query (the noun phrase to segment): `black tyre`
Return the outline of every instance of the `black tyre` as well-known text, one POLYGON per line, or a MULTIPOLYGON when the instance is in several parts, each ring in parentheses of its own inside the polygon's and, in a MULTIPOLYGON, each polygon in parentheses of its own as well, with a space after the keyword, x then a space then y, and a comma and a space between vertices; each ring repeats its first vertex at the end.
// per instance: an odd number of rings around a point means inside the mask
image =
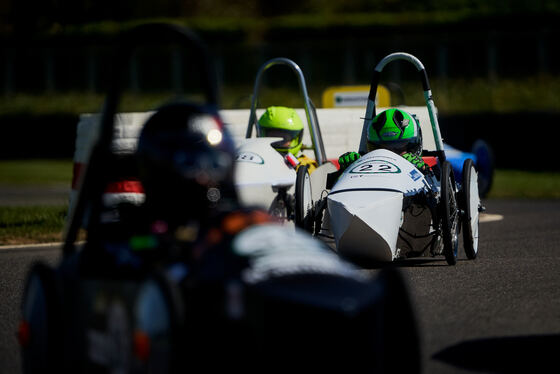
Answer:
POLYGON ((462 177, 463 181, 463 192, 462 196, 463 200, 462 207, 464 214, 462 222, 463 236, 463 240, 465 253, 468 259, 475 259, 478 252, 478 238, 479 210, 480 200, 478 186, 478 174, 475 168, 473 160, 467 158, 463 165, 462 177))
POLYGON ((55 372, 59 370, 62 346, 61 341, 62 332, 60 302, 57 291, 54 270, 43 263, 35 263, 28 274, 22 301, 22 318, 18 331, 20 341, 23 373, 36 373, 55 372))
POLYGON ((298 168, 296 180, 295 193, 295 225, 313 234, 313 225, 314 221, 313 216, 313 205, 311 183, 307 165, 303 165, 298 168))
POLYGON ((443 241, 444 246, 443 251, 445 258, 449 265, 455 265, 457 260, 458 244, 459 216, 458 201, 456 192, 452 166, 448 161, 445 161, 442 166, 441 191, 440 209, 441 215, 441 222, 443 241))

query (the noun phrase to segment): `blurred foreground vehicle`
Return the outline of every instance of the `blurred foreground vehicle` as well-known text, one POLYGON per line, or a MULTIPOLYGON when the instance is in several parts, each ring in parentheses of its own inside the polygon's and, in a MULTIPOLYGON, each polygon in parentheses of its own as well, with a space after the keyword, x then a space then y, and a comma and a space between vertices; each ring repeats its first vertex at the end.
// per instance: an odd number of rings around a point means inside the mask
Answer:
POLYGON ((177 27, 157 24, 141 26, 125 34, 118 45, 117 69, 104 108, 100 131, 88 162, 68 224, 61 262, 54 269, 43 263, 36 263, 29 272, 22 302, 22 317, 19 332, 24 372, 166 373, 220 369, 258 372, 298 367, 327 368, 334 364, 361 368, 373 372, 418 372, 420 367, 419 343, 413 311, 402 278, 393 270, 382 271, 374 278, 354 268, 307 234, 273 223, 267 213, 240 207, 233 182, 234 146, 218 114, 214 70, 205 48, 192 33, 177 27), (143 128, 136 153, 117 156, 112 150, 115 117, 120 96, 120 81, 132 52, 140 43, 172 40, 195 51, 199 59, 198 71, 206 81, 203 103, 180 101, 163 105, 150 116, 143 128), (107 205, 103 198, 106 187, 124 164, 128 178, 136 174, 146 199, 136 204, 107 205), (87 239, 81 250, 75 243, 80 226, 87 229, 87 239))

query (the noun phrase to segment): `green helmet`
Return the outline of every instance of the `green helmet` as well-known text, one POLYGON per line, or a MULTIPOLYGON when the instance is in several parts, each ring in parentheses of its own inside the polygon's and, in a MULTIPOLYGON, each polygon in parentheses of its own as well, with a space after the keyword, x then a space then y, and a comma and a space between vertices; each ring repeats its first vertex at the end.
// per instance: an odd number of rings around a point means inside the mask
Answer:
POLYGON ((302 146, 303 124, 300 118, 294 109, 280 106, 272 106, 267 108, 265 112, 260 118, 257 125, 257 136, 262 137, 281 137, 283 140, 271 144, 276 150, 282 153, 292 153, 296 157, 302 146))
POLYGON ((368 125, 367 134, 367 149, 370 151, 381 148, 390 150, 398 154, 408 152, 420 155, 422 151, 422 139, 421 130, 419 125, 415 118, 406 112, 399 109, 389 109, 375 116, 368 125))

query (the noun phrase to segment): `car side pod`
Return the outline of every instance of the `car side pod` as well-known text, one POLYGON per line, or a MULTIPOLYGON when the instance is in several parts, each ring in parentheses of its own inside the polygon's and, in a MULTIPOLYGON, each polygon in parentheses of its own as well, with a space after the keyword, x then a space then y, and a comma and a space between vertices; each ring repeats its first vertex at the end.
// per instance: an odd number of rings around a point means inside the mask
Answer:
POLYGON ((342 191, 332 192, 328 197, 328 208, 331 219, 331 227, 339 253, 349 257, 365 258, 375 261, 391 261, 395 258, 397 250, 396 246, 401 220, 401 215, 403 200, 403 193, 395 191, 342 191))
POLYGON ((271 201, 273 205, 280 189, 291 190, 296 181, 296 170, 290 167, 286 167, 284 158, 271 145, 278 138, 249 138, 238 148, 235 166, 235 173, 236 187, 239 198, 243 205, 248 206, 261 206, 272 210, 271 201))

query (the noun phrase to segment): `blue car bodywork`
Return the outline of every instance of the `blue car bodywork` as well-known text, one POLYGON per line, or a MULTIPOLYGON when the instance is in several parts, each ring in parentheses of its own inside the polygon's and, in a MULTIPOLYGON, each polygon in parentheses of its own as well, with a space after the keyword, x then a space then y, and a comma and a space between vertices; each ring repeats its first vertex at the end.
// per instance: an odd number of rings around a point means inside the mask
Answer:
POLYGON ((447 159, 451 164, 453 168, 456 180, 458 183, 462 183, 462 171, 465 160, 469 158, 473 160, 478 172, 478 180, 480 197, 485 197, 488 193, 492 185, 494 168, 494 161, 492 151, 489 145, 484 140, 476 140, 472 147, 471 152, 466 152, 455 148, 448 144, 444 144, 447 159))

